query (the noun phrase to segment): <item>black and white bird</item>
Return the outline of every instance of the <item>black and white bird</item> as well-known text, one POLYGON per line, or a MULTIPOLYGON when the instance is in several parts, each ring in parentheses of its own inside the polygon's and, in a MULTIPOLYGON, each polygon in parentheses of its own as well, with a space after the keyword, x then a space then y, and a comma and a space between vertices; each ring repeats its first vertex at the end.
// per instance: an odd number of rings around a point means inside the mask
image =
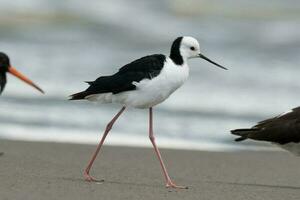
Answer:
POLYGON ((94 101, 102 103, 114 103, 121 104, 123 107, 117 114, 108 124, 101 140, 97 148, 84 172, 85 179, 88 181, 96 181, 90 174, 90 170, 96 157, 100 150, 108 133, 117 119, 122 114, 126 107, 131 107, 145 109, 149 109, 149 136, 161 166, 166 183, 166 187, 173 188, 185 188, 187 187, 178 186, 171 180, 155 142, 152 123, 152 108, 165 100, 186 81, 189 75, 189 67, 187 63, 188 59, 195 58, 201 58, 221 68, 226 69, 226 68, 212 61, 200 53, 200 47, 198 41, 192 37, 185 36, 183 37, 178 37, 173 43, 171 49, 170 56, 159 54, 149 55, 136 60, 120 68, 118 72, 109 76, 102 76, 92 82, 88 82, 90 86, 84 91, 71 95, 71 100, 78 100, 85 99, 90 101, 94 101))
POLYGON ((29 79, 18 71, 13 67, 11 66, 9 57, 4 53, 2 52, 0 52, 0 94, 2 93, 6 85, 7 81, 7 79, 6 74, 9 73, 15 76, 20 79, 26 83, 30 85, 42 93, 44 93, 44 91, 29 79))
POLYGON ((264 141, 273 143, 286 150, 289 151, 295 155, 300 156, 300 106, 289 111, 275 117, 260 122, 252 128, 246 129, 240 129, 232 130, 231 133, 235 135, 240 136, 239 138, 235 139, 235 141, 242 141, 247 139, 251 139, 260 141, 264 141))

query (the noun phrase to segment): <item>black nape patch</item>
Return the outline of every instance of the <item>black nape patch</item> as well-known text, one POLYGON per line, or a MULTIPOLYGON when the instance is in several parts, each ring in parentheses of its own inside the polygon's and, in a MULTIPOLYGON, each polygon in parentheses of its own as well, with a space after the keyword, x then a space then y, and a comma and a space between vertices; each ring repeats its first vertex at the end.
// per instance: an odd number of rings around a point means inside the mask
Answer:
POLYGON ((178 65, 182 65, 183 63, 183 59, 180 53, 180 48, 181 42, 183 38, 184 37, 177 37, 179 38, 175 39, 171 47, 170 57, 173 61, 174 63, 178 65))

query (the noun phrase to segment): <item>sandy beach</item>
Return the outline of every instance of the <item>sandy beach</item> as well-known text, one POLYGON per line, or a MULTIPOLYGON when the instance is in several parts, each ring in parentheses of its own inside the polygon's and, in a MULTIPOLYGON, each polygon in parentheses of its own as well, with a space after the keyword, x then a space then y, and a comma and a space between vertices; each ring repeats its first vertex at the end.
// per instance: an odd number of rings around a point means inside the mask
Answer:
POLYGON ((288 153, 279 151, 273 152, 209 152, 161 149, 165 159, 171 175, 176 183, 189 186, 189 190, 169 190, 164 187, 161 172, 158 162, 154 156, 152 149, 148 148, 117 147, 105 146, 101 155, 97 160, 91 174, 100 179, 104 179, 104 183, 88 183, 83 180, 82 172, 95 146, 89 145, 11 141, 1 140, 0 144, 2 155, 0 155, 0 192, 1 200, 12 199, 19 200, 81 199, 128 199, 132 200, 151 199, 207 199, 211 200, 218 199, 258 199, 265 200, 300 199, 300 163, 299 158, 293 156, 288 153))

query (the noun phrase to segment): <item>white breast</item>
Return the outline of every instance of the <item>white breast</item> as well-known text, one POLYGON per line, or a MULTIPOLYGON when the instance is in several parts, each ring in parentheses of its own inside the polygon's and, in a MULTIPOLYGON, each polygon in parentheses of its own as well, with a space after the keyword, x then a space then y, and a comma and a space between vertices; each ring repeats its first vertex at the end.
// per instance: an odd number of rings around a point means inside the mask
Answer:
POLYGON ((137 89, 133 91, 123 92, 112 96, 112 102, 119 103, 128 106, 139 108, 148 108, 156 105, 162 102, 166 99, 187 80, 189 73, 189 67, 185 64, 181 66, 175 65, 171 59, 167 58, 164 66, 162 70, 159 75, 150 80, 149 79, 145 79, 139 82, 134 82, 137 88, 137 89))

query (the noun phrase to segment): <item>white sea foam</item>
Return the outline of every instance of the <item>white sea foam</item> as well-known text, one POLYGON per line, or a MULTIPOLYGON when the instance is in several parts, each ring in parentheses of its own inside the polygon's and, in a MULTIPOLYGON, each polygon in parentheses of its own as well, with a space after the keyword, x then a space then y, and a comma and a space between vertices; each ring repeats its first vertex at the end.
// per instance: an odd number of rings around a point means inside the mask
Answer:
MULTIPOLYGON (((63 132, 61 129, 51 128, 21 127, 14 127, 7 125, 5 126, 1 126, 1 131, 0 136, 6 139, 16 140, 33 141, 56 142, 68 143, 91 144, 98 144, 101 134, 93 131, 77 131, 73 129, 65 129, 63 132)), ((254 145, 236 145, 234 146, 230 144, 205 141, 196 141, 172 138, 157 136, 157 143, 160 147, 164 148, 179 149, 196 150, 215 151, 225 151, 248 150, 263 150, 272 151, 277 150, 269 146, 262 147, 258 147, 254 145)), ((151 143, 148 138, 146 134, 144 136, 140 135, 128 135, 118 132, 114 132, 109 135, 105 143, 108 145, 146 147, 152 148, 151 143)))

